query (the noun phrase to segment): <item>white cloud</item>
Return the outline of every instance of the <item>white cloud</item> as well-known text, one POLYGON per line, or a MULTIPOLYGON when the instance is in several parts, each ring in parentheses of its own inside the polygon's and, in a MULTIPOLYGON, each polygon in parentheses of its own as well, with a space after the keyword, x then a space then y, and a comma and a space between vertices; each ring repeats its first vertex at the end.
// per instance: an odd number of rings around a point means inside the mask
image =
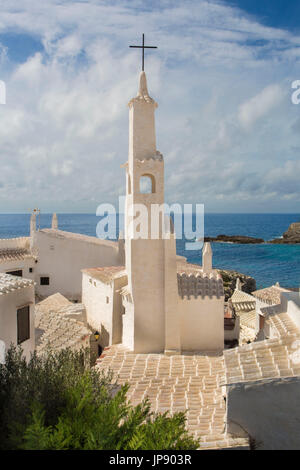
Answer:
POLYGON ((271 111, 275 107, 280 104, 285 94, 281 88, 278 84, 271 84, 265 88, 255 96, 243 103, 241 105, 239 109, 239 120, 243 127, 248 128, 252 126, 255 122, 263 117, 271 111))
POLYGON ((140 33, 145 31, 147 42, 160 46, 156 52, 146 53, 146 68, 150 91, 160 104, 157 113, 157 137, 159 149, 165 154, 166 196, 169 202, 205 202, 208 210, 243 210, 245 200, 257 211, 262 200, 268 201, 269 207, 281 200, 285 210, 293 210, 300 199, 300 191, 295 179, 300 143, 298 118, 300 107, 292 106, 289 94, 291 81, 300 78, 296 73, 300 58, 296 53, 300 38, 287 31, 266 27, 236 9, 222 3, 202 0, 151 2, 152 9, 137 1, 112 1, 26 0, 22 3, 12 0, 3 6, 0 16, 0 32, 13 31, 34 35, 45 47, 45 51, 34 53, 21 64, 10 62, 11 51, 7 49, 0 71, 7 82, 7 105, 0 107, 1 164, 0 181, 0 210, 26 210, 31 206, 39 206, 44 210, 94 210, 99 202, 112 202, 125 191, 125 174, 120 165, 126 161, 128 148, 128 113, 126 104, 137 91, 137 78, 140 65, 140 51, 129 50, 128 45, 140 40, 140 33), (264 45, 258 46, 257 39, 264 45))

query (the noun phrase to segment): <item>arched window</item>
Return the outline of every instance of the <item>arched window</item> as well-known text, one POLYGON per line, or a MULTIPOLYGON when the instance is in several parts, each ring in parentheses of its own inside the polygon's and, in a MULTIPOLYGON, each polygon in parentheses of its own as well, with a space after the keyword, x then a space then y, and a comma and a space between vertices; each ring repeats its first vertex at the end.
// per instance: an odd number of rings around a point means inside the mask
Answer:
POLYGON ((145 174, 140 177, 140 193, 145 194, 155 193, 155 180, 154 176, 149 174, 145 174))

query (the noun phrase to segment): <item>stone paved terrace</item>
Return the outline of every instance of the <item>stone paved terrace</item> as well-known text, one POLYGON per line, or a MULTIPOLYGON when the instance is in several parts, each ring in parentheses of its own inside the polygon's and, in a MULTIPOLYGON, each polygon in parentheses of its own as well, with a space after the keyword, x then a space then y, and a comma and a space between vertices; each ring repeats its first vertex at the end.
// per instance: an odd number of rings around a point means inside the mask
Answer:
POLYGON ((129 351, 120 345, 116 345, 105 349, 96 366, 100 370, 111 370, 118 379, 118 383, 123 384, 127 382, 131 386, 127 397, 135 406, 148 396, 152 411, 157 412, 169 411, 171 413, 188 410, 187 415, 187 426, 190 432, 201 439, 200 449, 240 447, 248 447, 248 441, 244 439, 233 439, 225 434, 225 402, 221 385, 225 376, 223 355, 184 353, 186 354, 169 357, 163 354, 136 354, 129 351))

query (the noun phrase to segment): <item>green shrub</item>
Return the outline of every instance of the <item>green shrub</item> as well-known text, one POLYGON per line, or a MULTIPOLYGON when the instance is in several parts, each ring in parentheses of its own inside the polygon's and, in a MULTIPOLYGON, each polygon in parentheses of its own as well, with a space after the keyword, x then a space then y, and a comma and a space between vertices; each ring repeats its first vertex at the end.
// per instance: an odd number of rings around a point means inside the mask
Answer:
POLYGON ((44 357, 37 357, 35 353, 27 364, 20 350, 13 347, 8 351, 5 365, 0 366, 0 428, 2 449, 98 449, 135 450, 140 449, 161 450, 165 449, 176 450, 191 450, 199 448, 199 442, 188 435, 185 429, 185 413, 178 413, 171 417, 166 414, 156 415, 150 412, 150 404, 146 400, 134 408, 126 399, 128 385, 116 388, 111 374, 104 375, 88 366, 89 360, 85 351, 75 352, 66 350, 56 353, 50 353, 44 357))

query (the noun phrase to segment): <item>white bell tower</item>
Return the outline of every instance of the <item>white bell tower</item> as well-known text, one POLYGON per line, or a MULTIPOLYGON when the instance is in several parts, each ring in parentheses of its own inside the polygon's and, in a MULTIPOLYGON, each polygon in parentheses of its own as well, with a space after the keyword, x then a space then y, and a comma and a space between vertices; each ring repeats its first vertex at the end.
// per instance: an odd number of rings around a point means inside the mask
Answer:
MULTIPOLYGON (((175 304, 177 300, 176 250, 174 233, 168 240, 163 236, 164 214, 161 210, 159 218, 154 216, 152 210, 164 204, 164 165, 163 156, 156 150, 155 123, 155 111, 157 104, 149 95, 147 87, 146 74, 142 70, 139 80, 139 89, 136 97, 129 102, 129 157, 126 165, 127 181, 126 188, 125 233, 126 268, 128 276, 128 289, 131 295, 131 304, 126 303, 123 319, 123 344, 136 352, 142 353, 153 352, 164 352, 166 347, 166 325, 170 324, 166 317, 166 307, 167 301, 166 288, 175 294, 175 304), (168 265, 173 267, 166 277, 166 275, 166 259, 168 265)), ((174 304, 173 312, 178 310, 174 304)), ((176 342, 175 349, 180 345, 176 342)))

